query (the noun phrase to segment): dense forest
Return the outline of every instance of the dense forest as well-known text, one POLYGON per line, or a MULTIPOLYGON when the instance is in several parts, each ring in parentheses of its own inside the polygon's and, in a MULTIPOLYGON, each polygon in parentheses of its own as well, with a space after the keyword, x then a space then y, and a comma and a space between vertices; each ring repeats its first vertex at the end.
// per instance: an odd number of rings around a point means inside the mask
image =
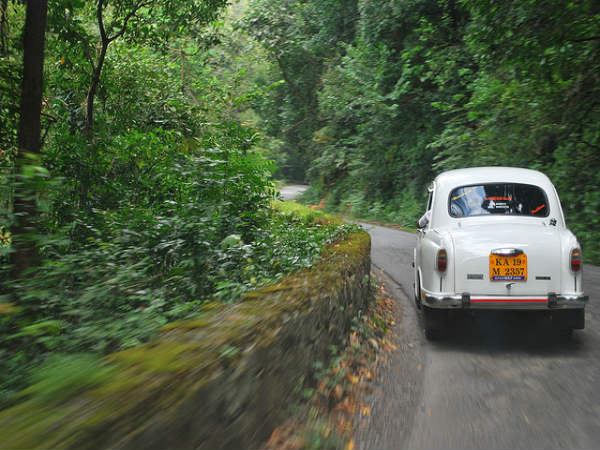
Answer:
POLYGON ((600 261, 600 32, 600 5, 597 1, 387 0, 258 0, 230 2, 223 0, 0 0, 0 357, 0 408, 13 403, 15 396, 52 358, 88 358, 144 343, 165 323, 191 316, 209 302, 235 302, 245 291, 274 281, 291 270, 312 264, 322 248, 352 228, 315 223, 310 213, 300 218, 271 203, 276 193, 273 179, 310 182, 307 202, 324 201, 330 209, 411 227, 422 211, 427 184, 442 170, 466 166, 503 165, 537 168, 548 174, 558 188, 569 226, 578 235, 587 261, 600 261))
POLYGON ((245 29, 262 44, 274 69, 272 75, 286 81, 257 101, 256 111, 261 115, 264 131, 275 139, 280 173, 291 179, 308 179, 313 187, 311 201, 326 197, 330 207, 412 227, 422 211, 426 186, 440 171, 454 168, 487 165, 503 165, 535 168, 549 175, 559 191, 569 226, 581 239, 587 261, 599 261, 600 163, 600 5, 597 1, 493 0, 318 0, 298 2, 282 0, 255 0, 245 22, 245 29))
POLYGON ((74 374, 104 354, 141 345, 167 323, 195 315, 210 302, 229 303, 237 301, 244 292, 275 281, 284 274, 312 264, 325 246, 352 230, 353 226, 323 223, 311 212, 293 215, 287 206, 273 203, 276 192, 272 177, 274 167, 265 153, 251 104, 280 83, 259 83, 264 58, 259 46, 252 46, 245 32, 232 26, 245 7, 236 4, 227 9, 225 0, 168 1, 158 0, 27 0, 0 2, 0 286, 0 409, 14 403, 18 391, 56 366, 67 380, 69 366, 74 374))

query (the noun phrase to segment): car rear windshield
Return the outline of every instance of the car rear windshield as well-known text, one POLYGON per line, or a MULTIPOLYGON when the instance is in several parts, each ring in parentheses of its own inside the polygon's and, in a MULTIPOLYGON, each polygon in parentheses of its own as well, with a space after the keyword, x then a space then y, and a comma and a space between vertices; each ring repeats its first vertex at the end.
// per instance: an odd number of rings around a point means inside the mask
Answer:
POLYGON ((547 197, 542 189, 533 185, 513 183, 495 183, 491 184, 471 185, 457 188, 451 192, 449 202, 449 212, 452 217, 465 217, 495 214, 500 215, 512 215, 542 217, 548 217, 549 211, 547 197))

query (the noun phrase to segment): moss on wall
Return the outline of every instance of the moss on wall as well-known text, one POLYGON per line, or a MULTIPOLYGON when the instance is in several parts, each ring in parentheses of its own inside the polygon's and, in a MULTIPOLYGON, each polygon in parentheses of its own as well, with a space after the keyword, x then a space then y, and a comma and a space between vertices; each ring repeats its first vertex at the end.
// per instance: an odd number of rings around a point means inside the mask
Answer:
POLYGON ((167 325, 160 337, 145 345, 110 355, 97 367, 105 373, 79 389, 68 389, 64 395, 37 396, 35 387, 23 393, 23 402, 0 413, 0 448, 157 448, 252 448, 263 442, 285 413, 285 407, 298 400, 303 384, 311 378, 315 361, 327 361, 330 345, 339 345, 348 333, 353 316, 366 308, 369 297, 370 239, 367 233, 357 232, 330 246, 319 263, 312 267, 286 277, 279 283, 248 294, 236 305, 208 305, 198 319, 167 325))

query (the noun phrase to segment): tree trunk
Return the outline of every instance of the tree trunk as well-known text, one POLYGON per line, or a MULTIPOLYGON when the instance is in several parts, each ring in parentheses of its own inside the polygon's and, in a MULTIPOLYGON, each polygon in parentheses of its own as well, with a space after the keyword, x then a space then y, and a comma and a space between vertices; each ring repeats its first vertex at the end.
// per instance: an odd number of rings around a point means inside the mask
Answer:
POLYGON ((96 17, 98 28, 100 32, 101 48, 97 63, 93 69, 92 78, 87 97, 87 110, 85 132, 90 141, 93 135, 94 117, 94 102, 97 92, 109 44, 124 34, 127 28, 128 21, 133 17, 141 7, 151 4, 143 0, 137 0, 123 20, 121 29, 115 34, 109 37, 104 26, 103 12, 104 8, 108 2, 107 0, 98 0, 96 11, 96 17))
POLYGON ((87 100, 86 130, 87 138, 91 138, 93 132, 94 120, 94 102, 100 80, 108 46, 110 41, 102 37, 101 49, 98 61, 92 75, 92 80, 88 91, 87 100))
POLYGON ((15 161, 17 180, 13 213, 17 220, 11 228, 13 243, 13 252, 10 257, 13 265, 13 277, 21 278, 25 270, 36 264, 38 255, 36 246, 30 235, 36 232, 36 210, 35 193, 26 188, 27 180, 22 177, 22 168, 28 161, 28 154, 39 155, 41 144, 41 106, 43 87, 44 42, 47 17, 47 0, 27 0, 23 47, 23 74, 18 135, 19 150, 15 161))

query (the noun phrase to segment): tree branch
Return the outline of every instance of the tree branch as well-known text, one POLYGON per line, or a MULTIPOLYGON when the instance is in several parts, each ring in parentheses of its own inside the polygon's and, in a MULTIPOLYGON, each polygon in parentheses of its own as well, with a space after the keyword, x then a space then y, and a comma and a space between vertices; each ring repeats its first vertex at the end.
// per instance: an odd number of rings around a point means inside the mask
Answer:
POLYGON ((72 33, 82 41, 84 45, 84 51, 86 58, 90 64, 92 72, 92 74, 95 70, 95 66, 94 61, 91 54, 88 41, 84 35, 75 30, 72 30, 72 33))
POLYGON ((182 49, 173 47, 167 45, 166 48, 175 52, 180 55, 182 54, 186 57, 189 57, 194 56, 198 54, 200 50, 199 47, 197 50, 192 53, 186 52, 182 49))
POLYGON ((591 148, 598 150, 600 150, 600 145, 596 145, 589 142, 580 137, 579 142, 584 144, 591 148))
POLYGON ((104 0, 98 0, 97 15, 97 20, 102 41, 107 41, 108 39, 104 25, 103 20, 103 12, 104 0))
POLYGON ((311 117, 308 116, 304 118, 290 126, 281 132, 281 134, 286 134, 290 132, 295 128, 300 125, 311 117))
POLYGON ((592 36, 592 37, 576 39, 568 39, 569 42, 573 42, 578 43, 591 41, 596 40, 600 40, 600 36, 592 36))
POLYGON ((59 119, 59 118, 53 115, 43 112, 41 112, 41 115, 47 118, 50 122, 54 123, 58 121, 59 119))
POLYGON ((110 43, 124 34, 126 30, 128 22, 142 7, 152 4, 153 0, 139 0, 132 9, 125 17, 123 21, 122 28, 114 35, 110 37, 107 34, 103 19, 103 8, 107 5, 109 0, 98 0, 98 4, 96 12, 98 25, 101 38, 100 54, 98 55, 97 64, 93 67, 92 78, 87 97, 86 134, 90 140, 92 136, 92 130, 94 122, 94 102, 100 81, 102 70, 106 56, 108 47, 110 43))
POLYGON ((111 42, 118 38, 124 34, 126 30, 128 22, 142 7, 151 5, 153 0, 143 1, 143 0, 138 2, 135 6, 126 16, 123 21, 122 28, 121 26, 121 30, 107 40, 111 42))

